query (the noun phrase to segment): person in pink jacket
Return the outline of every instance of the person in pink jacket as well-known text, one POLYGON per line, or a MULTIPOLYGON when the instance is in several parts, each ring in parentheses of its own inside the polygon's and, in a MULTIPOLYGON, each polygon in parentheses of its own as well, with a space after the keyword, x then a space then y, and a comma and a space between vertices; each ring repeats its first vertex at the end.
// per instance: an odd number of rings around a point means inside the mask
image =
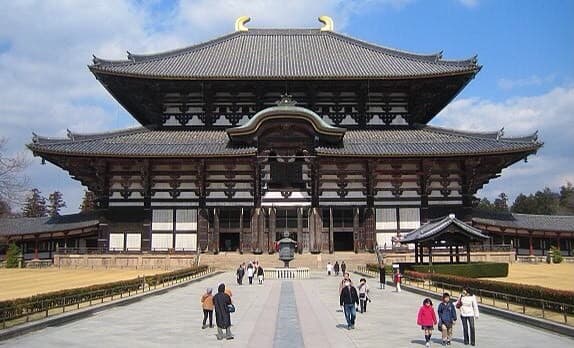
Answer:
POLYGON ((417 318, 417 325, 421 326, 421 327, 425 334, 425 342, 426 342, 425 346, 430 348, 430 339, 435 325, 437 324, 437 320, 436 316, 431 299, 427 298, 423 301, 423 305, 420 307, 417 318))

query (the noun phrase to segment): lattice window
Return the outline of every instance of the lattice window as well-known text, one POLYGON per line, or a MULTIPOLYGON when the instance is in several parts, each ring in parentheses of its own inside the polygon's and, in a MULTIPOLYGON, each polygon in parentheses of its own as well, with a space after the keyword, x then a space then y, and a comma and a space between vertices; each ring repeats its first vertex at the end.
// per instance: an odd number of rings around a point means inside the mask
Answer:
POLYGON ((169 233, 152 233, 152 238, 151 245, 152 251, 166 251, 169 249, 173 248, 173 234, 169 233))
POLYGON ((160 209, 156 210, 153 210, 152 215, 152 231, 173 231, 173 210, 167 209, 160 209))
POLYGON ((126 236, 126 250, 129 251, 140 251, 141 249, 141 234, 139 233, 127 233, 126 236))
POLYGON ((193 233, 180 233, 175 235, 175 250, 184 251, 194 251, 196 250, 197 242, 197 234, 193 233))
POLYGON ((396 208, 376 208, 376 230, 397 230, 398 226, 396 214, 396 208))
POLYGON ((400 227, 402 230, 407 229, 415 229, 420 227, 420 208, 399 208, 399 215, 400 227))
POLYGON ((124 234, 122 233, 110 233, 109 238, 109 250, 112 251, 123 251, 124 249, 124 234))
POLYGON ((176 231, 197 231, 197 209, 177 209, 176 212, 176 231))

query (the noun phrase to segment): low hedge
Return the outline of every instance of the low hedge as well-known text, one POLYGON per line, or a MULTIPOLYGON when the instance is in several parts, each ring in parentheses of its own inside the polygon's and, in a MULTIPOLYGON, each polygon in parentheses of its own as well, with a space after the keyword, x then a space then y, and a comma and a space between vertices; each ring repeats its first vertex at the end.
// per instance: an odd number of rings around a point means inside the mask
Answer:
MULTIPOLYGON (((31 314, 43 312, 48 310, 77 304, 117 295, 127 292, 141 289, 143 278, 139 278, 78 288, 68 289, 45 293, 23 298, 0 301, 0 321, 5 320, 10 320, 31 314)), ((145 277, 145 281, 148 285, 153 286, 166 282, 187 277, 207 270, 208 266, 204 265, 202 266, 189 268, 161 274, 145 277)))
MULTIPOLYGON (((574 312, 574 291, 558 290, 538 286, 519 284, 514 283, 481 279, 434 273, 425 273, 410 271, 406 271, 405 275, 410 278, 417 279, 427 279, 436 282, 440 282, 473 289, 476 294, 480 294, 480 290, 484 290, 501 293, 510 297, 517 296, 527 298, 524 304, 540 307, 540 300, 550 301, 568 305, 568 312, 574 312)), ((558 307, 553 310, 562 311, 558 307)))
MULTIPOLYGON (((507 263, 485 263, 455 264, 432 264, 432 273, 436 273, 462 276, 472 278, 486 278, 507 277, 509 267, 507 263)), ((400 263, 401 272, 412 271, 424 273, 429 272, 429 264, 424 265, 405 263, 400 263)), ((379 271, 378 264, 371 263, 366 265, 366 268, 371 271, 375 272, 379 271)), ((385 265, 386 272, 392 272, 392 265, 385 265)))
POLYGON ((423 273, 427 272, 465 277, 470 278, 487 278, 508 277, 509 263, 479 262, 476 263, 462 264, 444 264, 438 263, 431 266, 427 265, 422 265, 406 264, 404 270, 414 271, 423 273))

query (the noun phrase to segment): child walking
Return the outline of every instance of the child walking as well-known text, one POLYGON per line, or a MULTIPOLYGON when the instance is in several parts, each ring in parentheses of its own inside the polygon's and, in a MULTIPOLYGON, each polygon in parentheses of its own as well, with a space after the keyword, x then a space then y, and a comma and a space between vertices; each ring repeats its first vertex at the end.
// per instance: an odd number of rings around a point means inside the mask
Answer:
POLYGON ((442 301, 439 305, 437 310, 438 314, 438 328, 442 333, 442 342, 443 346, 451 344, 452 335, 454 322, 456 321, 456 310, 454 305, 450 301, 450 296, 448 293, 444 293, 442 297, 442 301))
POLYGON ((214 306, 213 301, 212 288, 207 288, 205 294, 201 297, 201 301, 203 310, 203 322, 202 329, 205 329, 207 326, 207 320, 209 316, 209 327, 213 329, 213 314, 214 306))
POLYGON ((437 323, 437 320, 432 303, 432 302, 428 297, 423 301, 423 305, 420 307, 417 318, 417 325, 420 325, 424 332, 425 336, 426 347, 430 347, 432 341, 430 341, 434 327, 437 323))

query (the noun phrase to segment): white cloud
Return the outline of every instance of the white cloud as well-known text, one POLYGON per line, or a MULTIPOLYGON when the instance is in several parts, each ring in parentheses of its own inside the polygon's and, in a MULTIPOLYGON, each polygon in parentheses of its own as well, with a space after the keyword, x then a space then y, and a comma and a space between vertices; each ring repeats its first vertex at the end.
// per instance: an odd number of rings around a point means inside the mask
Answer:
POLYGON ((472 8, 478 6, 479 0, 455 0, 464 6, 467 7, 472 8))
POLYGON ((527 163, 518 163, 504 170, 500 178, 492 180, 479 194, 491 198, 496 196, 501 192, 506 192, 512 199, 519 193, 529 193, 543 188, 547 186, 555 190, 574 176, 574 86, 565 88, 556 88, 544 94, 537 96, 512 98, 502 102, 496 102, 475 98, 456 100, 437 116, 433 123, 457 129, 476 131, 496 130, 504 127, 506 136, 517 136, 531 134, 538 130, 540 139, 545 143, 536 155, 530 157, 527 163))
POLYGON ((545 77, 541 77, 537 75, 533 75, 531 76, 517 79, 503 78, 498 79, 497 83, 499 87, 504 90, 510 90, 515 88, 535 86, 539 86, 547 84, 553 82, 555 78, 555 75, 550 75, 545 77))

